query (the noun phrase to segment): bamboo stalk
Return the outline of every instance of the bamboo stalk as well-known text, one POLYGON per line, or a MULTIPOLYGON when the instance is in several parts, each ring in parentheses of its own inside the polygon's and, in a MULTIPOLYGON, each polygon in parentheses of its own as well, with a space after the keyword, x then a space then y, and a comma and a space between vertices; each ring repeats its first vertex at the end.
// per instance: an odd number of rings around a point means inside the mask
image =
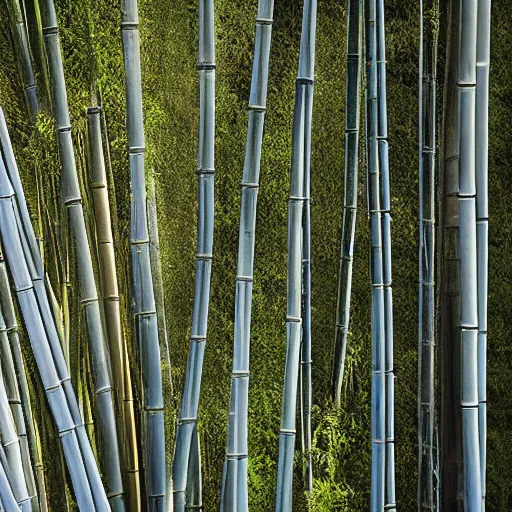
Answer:
MULTIPOLYGON (((46 512, 47 506, 46 489, 44 475, 44 468, 40 452, 40 444, 37 429, 32 411, 26 371, 22 353, 13 301, 10 292, 6 264, 0 250, 0 319, 5 322, 5 333, 8 339, 10 353, 15 367, 15 375, 18 379, 13 382, 17 385, 21 402, 27 435, 29 452, 32 458, 37 480, 39 501, 39 505, 42 512, 46 512)), ((17 426, 19 432, 24 427, 17 426)), ((30 477, 26 476, 27 481, 30 481, 30 477)), ((7 358, 2 352, 2 358, 7 358)), ((24 468, 28 466, 24 462, 24 468)))
POLYGON ((18 58, 21 77, 23 82, 28 111, 31 119, 34 120, 37 116, 39 109, 37 94, 37 85, 33 68, 32 60, 26 26, 25 25, 19 0, 9 0, 8 5, 9 12, 11 19, 13 37, 18 58))
MULTIPOLYGON (((285 512, 292 509, 293 481, 293 465, 296 431, 296 400, 299 368, 302 318, 301 302, 303 245, 309 242, 304 241, 302 229, 304 206, 308 209, 307 200, 303 192, 309 193, 309 176, 314 77, 317 6, 316 0, 309 0, 304 2, 298 72, 296 86, 292 141, 292 154, 290 178, 290 193, 288 215, 288 273, 286 322, 287 326, 287 345, 283 392, 276 498, 275 512, 285 512)), ((306 305, 306 321, 310 321, 306 305)), ((310 286, 310 282, 307 278, 306 287, 310 286)), ((311 250, 306 247, 306 254, 311 250)), ((306 229, 308 221, 306 217, 306 229)))
POLYGON ((4 466, 4 462, 3 459, 0 463, 0 510, 7 512, 19 512, 20 510, 9 481, 7 476, 6 469, 4 466))
POLYGON ((345 174, 343 219, 338 286, 337 317, 336 321, 333 384, 333 395, 336 403, 340 404, 344 373, 346 351, 349 329, 352 274, 357 208, 358 170, 358 151, 360 118, 359 114, 360 110, 361 57, 362 47, 361 26, 363 1, 359 0, 349 0, 347 16, 346 99, 345 140, 345 174))
POLYGON ((435 408, 435 370, 436 350, 435 313, 435 241, 436 209, 435 205, 437 174, 437 45, 439 29, 439 0, 420 0, 420 26, 421 32, 419 70, 419 214, 420 221, 419 258, 418 361, 418 510, 438 511, 439 503, 437 498, 439 489, 438 470, 434 448, 434 433, 437 423, 437 414, 435 408))
POLYGON ((378 142, 380 176, 381 220, 383 267, 385 339, 385 377, 386 395, 385 399, 386 415, 385 435, 386 441, 386 473, 385 510, 392 512, 396 511, 395 473, 394 405, 394 376, 393 313, 392 275, 391 226, 391 205, 388 130, 387 113, 386 72, 385 29, 384 0, 378 0, 376 24, 377 30, 377 70, 378 90, 377 94, 378 114, 377 136, 378 142))
POLYGON ((486 482, 486 459, 487 415, 486 392, 487 338, 487 308, 488 286, 488 144, 489 86, 490 44, 491 16, 491 0, 478 0, 476 90, 476 112, 475 116, 476 128, 475 138, 476 142, 475 164, 476 182, 477 249, 477 261, 478 319, 478 387, 479 415, 479 432, 481 475, 482 511, 485 510, 486 482))
POLYGON ((459 145, 459 175, 460 261, 461 309, 460 323, 461 329, 461 390, 464 496, 464 508, 470 512, 481 511, 482 502, 478 413, 478 327, 477 272, 476 196, 475 161, 475 107, 476 85, 476 47, 478 4, 477 0, 461 0, 460 47, 457 88, 458 92, 458 104, 460 116, 458 129, 459 145))
MULTIPOLYGON (((200 110, 197 172, 198 180, 198 223, 196 265, 196 280, 193 315, 186 375, 176 438, 176 447, 173 468, 173 496, 175 512, 184 512, 186 506, 191 504, 190 497, 185 495, 187 487, 195 489, 196 501, 202 501, 197 492, 201 490, 201 470, 199 462, 199 447, 192 453, 191 448, 192 438, 197 435, 197 419, 203 361, 207 335, 208 312, 209 306, 214 227, 215 103, 215 45, 214 0, 200 0, 199 5, 199 47, 198 70, 200 89, 200 110), (192 455, 196 458, 192 461, 197 471, 191 471, 189 466, 192 455), (194 479, 190 482, 186 482, 190 478, 194 479)), ((197 437, 193 442, 198 443, 197 437)))
POLYGON ((110 213, 109 197, 102 141, 100 107, 91 107, 87 109, 88 123, 88 133, 90 164, 90 178, 93 198, 100 277, 104 308, 106 329, 112 364, 112 375, 116 384, 115 389, 116 404, 120 419, 118 424, 122 442, 125 480, 128 484, 129 506, 130 510, 139 510, 141 506, 137 439, 131 379, 130 365, 126 364, 127 358, 126 339, 123 335, 120 312, 120 301, 110 213))
POLYGON ((255 234, 257 202, 261 162, 261 152, 267 97, 268 75, 274 4, 273 0, 259 0, 256 20, 255 41, 252 68, 252 72, 244 166, 241 187, 241 212, 240 216, 235 304, 235 322, 233 348, 233 366, 230 396, 230 404, 227 429, 226 456, 224 464, 221 503, 221 512, 248 511, 248 490, 247 486, 248 474, 248 396, 250 349, 251 308, 252 304, 255 234))
POLYGON ((43 31, 51 82, 54 109, 62 170, 62 181, 61 200, 68 216, 77 260, 80 295, 88 336, 88 343, 92 362, 96 411, 99 429, 102 433, 100 441, 100 449, 105 469, 104 473, 107 492, 111 506, 116 510, 124 510, 124 492, 121 474, 120 461, 108 357, 107 353, 93 268, 83 210, 82 201, 75 161, 62 58, 56 13, 53 0, 45 0, 42 12, 43 31))
POLYGON ((146 191, 144 161, 145 144, 144 135, 138 18, 137 0, 123 0, 121 8, 122 12, 121 24, 125 65, 128 147, 131 178, 131 246, 133 281, 133 299, 137 338, 141 359, 145 429, 145 461, 146 489, 149 511, 164 510, 166 501, 166 463, 161 365, 157 317, 151 267, 146 200, 146 191))
POLYGON ((385 463, 386 459, 385 447, 386 433, 386 398, 385 394, 386 348, 385 288, 383 266, 382 224, 379 150, 378 132, 379 128, 378 94, 379 90, 378 69, 378 36, 376 28, 377 9, 376 0, 367 0, 365 17, 367 22, 365 28, 367 68, 366 97, 367 101, 366 120, 368 160, 368 173, 367 177, 371 248, 370 257, 371 305, 372 369, 371 413, 372 455, 371 500, 370 511, 375 512, 382 512, 385 503, 386 473, 385 463))
POLYGON ((35 286, 30 274, 23 245, 20 236, 15 212, 14 191, 10 185, 2 159, 0 159, 0 233, 6 252, 7 259, 17 295, 22 315, 50 407, 58 429, 78 505, 83 510, 109 510, 106 494, 102 504, 98 502, 99 508, 96 508, 91 490, 90 480, 94 477, 93 472, 95 471, 99 480, 99 474, 94 462, 90 464, 89 454, 85 451, 89 442, 81 434, 79 426, 73 416, 73 409, 78 410, 76 399, 69 376, 58 372, 57 365, 62 366, 64 359, 59 341, 50 345, 40 308, 42 302, 37 299, 35 286))

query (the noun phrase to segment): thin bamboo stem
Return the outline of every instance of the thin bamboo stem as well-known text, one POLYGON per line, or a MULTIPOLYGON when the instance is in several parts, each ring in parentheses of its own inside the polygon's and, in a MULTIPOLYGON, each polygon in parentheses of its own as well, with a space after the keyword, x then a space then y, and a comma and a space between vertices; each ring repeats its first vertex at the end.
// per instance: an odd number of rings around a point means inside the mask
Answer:
POLYGON ((248 398, 250 347, 251 311, 252 304, 255 236, 257 201, 259 186, 263 132, 266 111, 269 64, 274 4, 273 0, 259 0, 256 21, 255 38, 248 112, 248 123, 243 174, 241 185, 241 208, 239 230, 235 304, 235 321, 233 347, 233 368, 232 373, 226 447, 226 457, 224 462, 221 501, 221 512, 244 512, 248 510, 248 398))
POLYGON ((486 398, 487 334, 488 267, 488 144, 489 90, 490 42, 491 18, 491 0, 478 0, 478 9, 476 63, 476 112, 475 116, 476 128, 475 138, 476 144, 475 163, 476 196, 477 262, 478 323, 478 369, 479 434, 481 477, 482 511, 485 510, 486 483, 487 407, 486 398))
POLYGON ((140 489, 137 439, 132 390, 130 365, 125 364, 127 360, 126 339, 123 334, 120 312, 120 302, 110 210, 109 197, 102 141, 100 107, 91 107, 87 109, 90 174, 96 229, 97 248, 107 337, 112 365, 112 374, 115 384, 115 394, 117 411, 120 416, 118 426, 122 442, 125 479, 128 485, 128 509, 135 511, 140 509, 140 489))
POLYGON ((349 332, 350 309, 353 261, 357 208, 359 139, 360 119, 360 94, 362 53, 362 33, 361 26, 363 10, 363 0, 350 0, 347 13, 346 94, 345 145, 345 173, 343 219, 338 286, 337 316, 336 320, 333 379, 333 393, 336 403, 340 404, 344 373, 346 350, 349 332))
MULTIPOLYGON (((283 391, 276 498, 275 512, 285 512, 292 509, 293 486, 293 465, 296 431, 296 402, 300 356, 302 317, 301 297, 303 266, 304 245, 309 245, 307 240, 303 240, 303 219, 304 207, 308 208, 310 152, 311 148, 311 132, 313 100, 317 7, 317 0, 308 0, 304 2, 298 72, 296 83, 295 101, 292 140, 292 154, 290 178, 290 193, 288 215, 288 272, 286 324, 287 328, 287 347, 283 391)), ((311 321, 306 307, 306 322, 311 321)), ((306 236, 308 233, 308 219, 306 218, 306 236)), ((305 285, 310 287, 309 275, 305 285)), ((306 248, 307 255, 311 248, 306 248)))
POLYGON ((461 0, 460 47, 457 84, 459 116, 458 136, 459 158, 459 202, 460 236, 459 242, 460 263, 461 310, 460 317, 461 339, 461 390, 464 497, 464 508, 471 512, 480 512, 482 503, 479 431, 478 358, 477 240, 476 227, 475 124, 476 73, 478 0, 461 0))
POLYGON ((365 15, 366 23, 365 28, 367 69, 366 96, 367 103, 366 118, 368 161, 368 174, 367 179, 371 245, 370 260, 371 304, 372 372, 371 414, 372 456, 371 498, 370 511, 375 512, 383 512, 386 498, 385 490, 386 486, 386 442, 386 345, 385 288, 383 263, 382 224, 379 148, 379 112, 378 95, 379 91, 378 68, 378 36, 376 28, 377 14, 376 0, 367 0, 365 15))
MULTIPOLYGON (((197 172, 198 180, 198 222, 196 264, 196 280, 193 315, 186 375, 176 438, 176 448, 173 466, 173 484, 174 512, 184 512, 185 506, 191 504, 190 497, 185 495, 187 487, 194 490, 196 501, 202 499, 196 495, 201 489, 201 470, 198 458, 200 449, 197 445, 194 453, 191 449, 192 438, 197 435, 197 420, 203 361, 207 335, 207 330, 213 248, 214 224, 215 91, 215 45, 214 0, 199 0, 199 48, 198 69, 200 89, 200 110, 197 172), (189 464, 193 464, 196 471, 191 470, 189 464), (187 483, 189 477, 193 480, 187 483), (193 455, 195 459, 190 462, 193 455)), ((197 436, 193 443, 198 443, 197 436)))
POLYGON ((419 261, 418 356, 418 511, 427 510, 433 512, 439 509, 438 494, 439 482, 434 432, 437 428, 437 414, 435 408, 435 381, 436 339, 435 324, 436 318, 435 279, 436 197, 437 163, 437 47, 439 28, 439 0, 420 0, 420 24, 421 34, 419 68, 419 214, 420 221, 419 236, 419 261))
POLYGON ((145 152, 140 55, 139 24, 137 0, 123 0, 121 5, 122 17, 121 23, 125 68, 128 147, 131 181, 131 246, 133 281, 132 290, 136 329, 142 372, 144 427, 144 457, 146 481, 146 492, 149 511, 165 510, 166 496, 166 459, 160 347, 158 336, 158 325, 150 259, 150 246, 147 213, 145 171, 144 162, 145 152))

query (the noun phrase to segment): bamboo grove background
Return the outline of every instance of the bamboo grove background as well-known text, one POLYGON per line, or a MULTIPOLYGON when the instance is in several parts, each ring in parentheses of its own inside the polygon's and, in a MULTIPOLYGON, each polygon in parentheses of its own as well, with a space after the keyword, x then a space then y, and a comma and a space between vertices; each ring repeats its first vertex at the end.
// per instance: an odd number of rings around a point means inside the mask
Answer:
MULTIPOLYGON (((332 404, 330 393, 343 196, 346 1, 324 0, 318 4, 316 75, 313 117, 311 182, 313 389, 313 462, 315 474, 312 510, 368 510, 370 483, 370 390, 371 362, 368 269, 368 233, 364 171, 360 172, 351 324, 341 410, 332 404)), ((164 377, 168 453, 172 453, 177 415, 184 378, 193 305, 196 201, 196 168, 198 108, 197 77, 197 4, 188 0, 141 0, 139 4, 143 91, 148 172, 155 180, 168 335, 172 365, 172 383, 164 377)), ((249 505, 254 510, 271 511, 274 505, 285 347, 287 206, 294 95, 301 27, 302 2, 298 0, 277 1, 275 7, 256 235, 249 402, 249 505)), ((198 427, 202 449, 205 511, 218 509, 224 457, 231 368, 240 192, 257 2, 216 0, 216 189, 212 292, 198 427)), ((419 8, 416 0, 387 0, 386 5, 387 75, 391 180, 396 394, 396 473, 397 501, 401 510, 415 510, 417 493, 417 384, 418 76, 419 8)), ((492 13, 489 174, 490 218, 489 258, 488 439, 487 511, 512 510, 509 469, 512 465, 512 392, 510 387, 512 270, 512 214, 509 206, 512 187, 511 73, 507 52, 512 43, 512 17, 506 0, 493 0, 492 13)), ((129 175, 125 129, 125 92, 119 2, 96 0, 56 0, 76 154, 87 219, 91 219, 93 208, 86 167, 87 108, 95 91, 100 89, 108 140, 107 165, 124 324, 128 332, 132 328, 128 306, 130 274, 129 175)), ((52 118, 40 116, 35 131, 30 124, 13 47, 7 8, 0 2, 0 103, 5 113, 33 219, 38 220, 37 187, 44 191, 46 214, 41 216, 51 279, 52 238, 59 238, 61 207, 56 193, 60 168, 52 118)), ((66 509, 61 463, 53 448, 58 443, 26 339, 21 340, 30 370, 30 387, 39 405, 35 412, 42 439, 49 502, 53 511, 66 509)), ((82 358, 85 327, 80 320, 72 324, 71 370, 75 381, 86 381, 82 358)), ((438 79, 441 99, 447 18, 441 5, 438 79)), ((300 467, 297 463, 295 509, 305 511, 306 504, 300 488, 300 467)), ((40 56, 35 54, 42 102, 47 101, 40 56)), ((71 291, 72 314, 79 320, 78 299, 71 291)), ((77 280, 72 259, 70 282, 77 280)))

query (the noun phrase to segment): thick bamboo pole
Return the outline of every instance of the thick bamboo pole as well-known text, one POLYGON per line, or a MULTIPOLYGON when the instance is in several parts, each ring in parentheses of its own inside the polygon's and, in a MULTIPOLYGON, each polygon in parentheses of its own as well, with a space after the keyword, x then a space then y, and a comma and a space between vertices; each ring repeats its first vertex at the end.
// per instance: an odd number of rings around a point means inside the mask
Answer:
POLYGON ((420 222, 419 235, 419 265, 418 352, 418 510, 436 511, 439 505, 437 499, 439 488, 438 467, 436 467, 435 440, 435 430, 437 430, 437 414, 435 408, 435 363, 436 357, 435 306, 435 267, 437 152, 437 47, 439 28, 439 0, 420 0, 420 22, 421 32, 419 70, 419 215, 420 222))
POLYGON ((101 457, 105 469, 104 474, 107 494, 112 507, 117 511, 124 511, 124 496, 112 390, 110 379, 110 365, 104 335, 99 302, 83 210, 82 200, 75 160, 62 58, 58 28, 57 17, 53 0, 44 0, 42 10, 43 32, 49 70, 51 87, 62 171, 62 179, 61 200, 67 214, 77 261, 80 297, 88 336, 88 345, 91 358, 98 429, 102 434, 99 439, 101 457))
POLYGON ((138 7, 136 0, 123 0, 121 7, 122 13, 121 23, 125 66, 125 82, 126 90, 128 147, 131 181, 131 232, 132 282, 133 303, 142 374, 144 425, 144 458, 147 502, 150 512, 165 510, 166 496, 166 459, 161 364, 157 317, 150 259, 150 248, 147 213, 144 158, 145 154, 144 126, 143 119, 138 7))
POLYGON ((385 325, 385 348, 386 424, 385 428, 386 450, 386 473, 385 510, 392 512, 396 511, 395 474, 394 404, 394 381, 393 312, 392 281, 391 221, 391 204, 387 109, 386 76, 385 25, 384 0, 378 0, 376 25, 377 33, 377 70, 378 90, 377 94, 378 114, 377 136, 378 142, 380 177, 381 215, 383 266, 384 303, 385 325))
POLYGON ((130 366, 128 362, 126 339, 123 333, 120 311, 120 300, 110 211, 109 196, 102 140, 100 107, 91 107, 87 109, 88 123, 88 134, 90 165, 90 174, 96 229, 97 248, 107 337, 109 345, 115 389, 116 404, 120 419, 118 423, 123 451, 123 470, 128 487, 128 509, 135 511, 140 509, 140 490, 139 459, 130 366))
POLYGON ((460 47, 457 84, 459 116, 458 136, 459 158, 459 195, 460 238, 459 240, 460 264, 461 310, 460 318, 461 336, 461 393, 464 494, 464 508, 469 512, 480 512, 482 506, 478 405, 478 311, 477 288, 477 244, 476 221, 475 126, 476 71, 478 0, 461 0, 460 47))
POLYGON ((361 26, 363 9, 363 0, 349 0, 347 16, 346 85, 345 151, 345 166, 343 219, 338 284, 338 293, 333 372, 333 396, 336 402, 340 404, 344 373, 346 350, 349 331, 352 272, 357 209, 358 173, 358 155, 360 116, 360 100, 362 36, 361 26))
MULTIPOLYGON (((175 512, 184 512, 185 506, 191 504, 185 493, 187 486, 200 490, 201 469, 197 460, 193 461, 196 471, 189 471, 192 438, 197 435, 197 420, 203 361, 207 335, 208 310, 209 306, 214 227, 214 160, 215 138, 215 77, 214 0, 199 0, 199 61, 198 68, 200 91, 200 110, 197 172, 198 180, 198 217, 195 296, 186 375, 176 439, 176 448, 173 466, 173 492, 175 512), (187 483, 189 476, 193 481, 187 483)), ((199 457, 199 448, 194 455, 199 457)))
POLYGON ((20 512, 20 508, 17 503, 6 472, 6 468, 4 466, 4 461, 0 459, 0 510, 7 512, 20 512))
MULTIPOLYGON (((50 343, 40 309, 42 302, 36 298, 37 293, 30 274, 20 234, 15 212, 14 191, 10 185, 2 159, 0 159, 0 236, 6 251, 7 259, 21 311, 41 378, 52 413, 58 429, 77 502, 81 510, 109 510, 107 498, 103 490, 103 498, 95 503, 91 489, 99 478, 99 473, 92 457, 92 452, 83 428, 75 419, 78 407, 69 375, 58 372, 58 366, 65 365, 60 343, 50 343)), ((94 489, 99 497, 101 489, 94 489)))
POLYGON ((9 0, 8 4, 9 14, 11 18, 12 32, 16 51, 19 62, 20 73, 23 83, 29 115, 33 121, 36 117, 39 109, 37 94, 37 85, 33 68, 28 36, 19 0, 9 0))
POLYGON ((309 187, 308 179, 310 160, 310 150, 313 100, 317 6, 316 0, 308 0, 304 3, 298 73, 296 81, 296 86, 292 142, 292 154, 290 178, 290 191, 288 219, 288 275, 287 298, 287 345, 284 380, 278 466, 275 512, 292 511, 293 479, 293 465, 296 431, 296 401, 299 369, 302 319, 301 294, 302 285, 303 233, 302 229, 305 200, 304 193, 309 187))
POLYGON ((385 384, 386 356, 385 288, 383 266, 382 228, 379 146, 378 136, 379 128, 378 95, 379 90, 377 44, 378 35, 376 28, 377 9, 376 0, 367 0, 365 8, 366 70, 367 70, 366 91, 367 106, 366 111, 368 163, 368 174, 367 178, 371 249, 370 256, 371 304, 372 369, 371 416, 372 454, 371 499, 370 511, 375 512, 382 512, 385 504, 385 470, 386 408, 385 384))
POLYGON ((226 512, 245 512, 248 508, 248 491, 247 487, 248 471, 248 425, 247 427, 251 315, 253 284, 254 254, 257 201, 260 174, 262 141, 267 99, 268 73, 272 31, 274 0, 259 0, 256 21, 256 30, 249 104, 249 117, 246 141, 244 168, 241 186, 242 190, 235 302, 235 321, 233 351, 233 366, 229 415, 228 419, 226 457, 224 465, 221 502, 221 511, 226 512))
POLYGON ((477 44, 476 55, 477 66, 476 73, 476 112, 475 116, 476 128, 475 138, 476 144, 475 162, 476 184, 477 258, 478 327, 478 391, 479 413, 479 432, 481 476, 482 510, 485 510, 486 482, 486 459, 487 415, 486 392, 487 340, 487 307, 488 285, 488 135, 490 41, 491 17, 491 0, 478 0, 477 44))

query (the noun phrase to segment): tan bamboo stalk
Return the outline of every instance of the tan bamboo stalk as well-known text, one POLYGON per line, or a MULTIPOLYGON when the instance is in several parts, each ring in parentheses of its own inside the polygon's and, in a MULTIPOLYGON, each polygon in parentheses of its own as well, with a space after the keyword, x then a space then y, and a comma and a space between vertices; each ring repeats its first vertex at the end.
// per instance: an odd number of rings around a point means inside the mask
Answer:
POLYGON ((128 485, 129 509, 135 511, 140 509, 141 505, 137 439, 130 366, 127 362, 127 353, 126 338, 123 334, 120 311, 120 301, 111 220, 108 187, 102 141, 100 107, 91 107, 87 109, 88 123, 90 178, 94 210, 101 288, 103 298, 107 338, 109 345, 112 364, 112 374, 115 383, 114 387, 117 409, 122 418, 118 422, 122 442, 125 479, 128 485))

